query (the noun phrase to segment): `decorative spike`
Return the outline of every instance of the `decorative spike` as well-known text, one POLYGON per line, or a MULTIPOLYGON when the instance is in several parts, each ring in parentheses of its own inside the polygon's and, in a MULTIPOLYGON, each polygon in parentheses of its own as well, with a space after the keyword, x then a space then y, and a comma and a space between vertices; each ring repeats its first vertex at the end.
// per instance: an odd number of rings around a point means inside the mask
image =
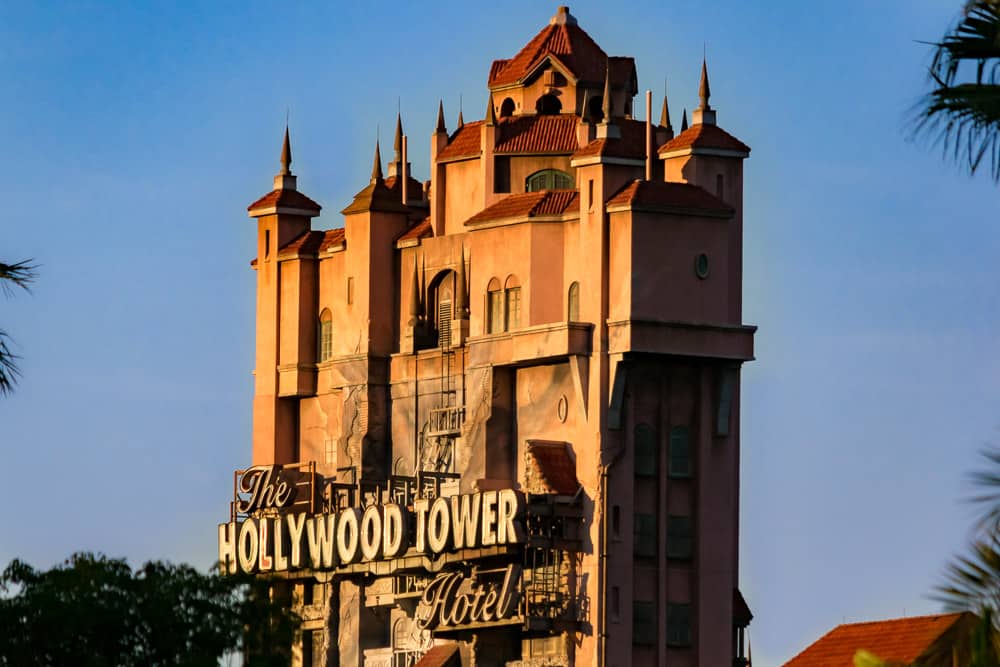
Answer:
POLYGON ((494 107, 492 93, 488 97, 488 102, 486 114, 485 119, 486 125, 491 126, 496 124, 496 117, 494 107))
POLYGON ((686 108, 682 112, 681 133, 682 133, 688 129, 688 121, 686 112, 686 108))
POLYGON ((419 314, 421 319, 426 319, 426 306, 425 295, 427 294, 426 289, 426 258, 422 255, 421 260, 420 291, 420 303, 419 314))
POLYGON ((589 122, 588 112, 589 96, 589 90, 585 90, 584 93, 583 104, 581 108, 580 118, 582 122, 589 122))
POLYGON ((381 162, 380 149, 379 143, 377 139, 376 144, 371 179, 371 183, 375 183, 384 180, 381 162))
POLYGON ((709 80, 707 70, 707 62, 703 57, 703 62, 699 87, 700 109, 707 110, 712 110, 709 104, 710 90, 709 80))
POLYGON ((447 134, 447 130, 445 125, 443 107, 443 101, 439 100, 439 108, 437 120, 436 133, 443 133, 447 134))
POLYGON ((464 246, 462 244, 460 260, 457 268, 456 281, 455 303, 456 309, 456 315, 458 319, 466 319, 466 278, 465 261, 464 246))
POLYGON ((610 72, 610 65, 609 62, 606 66, 606 78, 604 88, 602 104, 602 112, 604 117, 602 122, 606 124, 611 122, 611 95, 610 72))
POLYGON ((419 279, 416 254, 414 254, 413 266, 410 295, 409 312, 410 317, 409 326, 415 326, 420 316, 420 296, 419 279))
POLYGON ((280 160, 281 162, 281 170, 278 175, 288 176, 291 175, 290 167, 292 160, 292 156, 290 144, 289 129, 287 123, 286 126, 280 160))
POLYGON ((660 126, 666 128, 670 132, 672 132, 667 94, 665 94, 663 98, 661 113, 659 124, 660 126))
POLYGON ((397 113, 397 122, 395 131, 393 147, 395 155, 394 160, 398 162, 401 158, 402 142, 402 137, 403 133, 400 113, 397 113))
POLYGON ((461 129, 464 125, 464 122, 462 110, 460 109, 458 114, 457 123, 457 129, 461 129))

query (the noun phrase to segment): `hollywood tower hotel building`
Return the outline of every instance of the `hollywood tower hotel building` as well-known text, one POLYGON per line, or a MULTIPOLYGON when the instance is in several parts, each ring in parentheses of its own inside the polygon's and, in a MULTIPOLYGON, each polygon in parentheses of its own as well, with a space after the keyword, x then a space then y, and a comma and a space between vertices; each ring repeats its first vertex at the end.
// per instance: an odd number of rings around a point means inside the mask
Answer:
POLYGON ((302 617, 302 633, 290 650, 293 665, 392 667, 462 665, 727 666, 744 664, 743 633, 752 616, 738 589, 740 367, 753 356, 753 327, 742 324, 742 169, 750 148, 718 126, 703 65, 698 106, 675 135, 665 98, 659 123, 636 120, 637 75, 633 58, 607 55, 564 6, 513 58, 492 62, 485 118, 448 128, 441 112, 430 136, 430 179, 414 180, 400 123, 393 157, 384 170, 377 145, 370 180, 343 210, 342 228, 312 230, 320 206, 297 188, 287 133, 274 189, 249 206, 258 237, 256 350, 252 464, 236 472, 229 520, 219 526, 219 555, 226 571, 260 572, 302 617))

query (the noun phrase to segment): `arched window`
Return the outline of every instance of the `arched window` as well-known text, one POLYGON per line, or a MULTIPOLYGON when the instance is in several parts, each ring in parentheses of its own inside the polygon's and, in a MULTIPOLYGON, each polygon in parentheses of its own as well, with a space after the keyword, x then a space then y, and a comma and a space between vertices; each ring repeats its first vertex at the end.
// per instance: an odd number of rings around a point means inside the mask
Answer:
POLYGON ((560 170, 550 169, 544 169, 536 172, 528 176, 526 180, 525 192, 533 192, 542 190, 561 189, 572 189, 574 186, 574 178, 569 174, 560 170))
POLYGON ((562 108, 562 103, 554 94, 545 94, 540 97, 536 103, 536 112, 540 115, 555 115, 560 113, 562 108))
POLYGON ((499 114, 501 118, 508 117, 512 116, 514 112, 515 108, 515 104, 513 100, 508 97, 503 100, 500 107, 500 114, 499 114))
POLYGON ((430 314, 433 319, 438 336, 438 346, 444 348, 451 347, 451 324, 453 317, 453 298, 455 287, 455 271, 447 270, 438 274, 432 281, 430 287, 432 310, 430 314))
POLYGON ((595 123, 600 123, 603 119, 603 96, 597 96, 589 99, 588 104, 588 109, 587 109, 590 122, 595 123))
POLYGON ((318 334, 317 338, 318 342, 318 361, 323 362, 328 361, 332 356, 332 315, 329 309, 324 309, 321 313, 319 319, 318 334))
POLYGON ((574 281, 569 287, 567 301, 567 320, 571 322, 579 321, 579 283, 574 281))
POLYGON ((669 475, 673 478, 689 478, 692 473, 692 467, 689 436, 689 429, 684 426, 676 426, 670 429, 669 450, 669 475))
POLYGON ((635 453, 634 476, 639 477, 656 477, 658 469, 658 452, 655 432, 651 426, 645 423, 640 423, 635 427, 634 436, 634 449, 635 453))
POLYGON ((503 295, 500 283, 498 279, 494 278, 490 280, 487 289, 487 294, 486 315, 487 319, 486 326, 487 334, 500 333, 503 329, 503 295))
POLYGON ((504 330, 509 331, 520 328, 521 318, 521 288, 518 279, 512 275, 507 278, 505 285, 505 323, 504 330))

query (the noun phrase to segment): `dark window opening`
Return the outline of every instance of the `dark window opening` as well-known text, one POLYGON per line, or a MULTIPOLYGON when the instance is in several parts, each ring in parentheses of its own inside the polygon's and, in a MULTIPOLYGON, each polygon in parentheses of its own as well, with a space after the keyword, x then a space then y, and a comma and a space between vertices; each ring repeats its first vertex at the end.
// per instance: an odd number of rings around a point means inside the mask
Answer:
POLYGON ((573 322, 580 321, 579 305, 580 291, 578 282, 572 282, 569 288, 567 300, 567 317, 568 321, 573 322))
POLYGON ((597 123, 603 121, 604 117, 603 110, 603 96, 597 96, 589 99, 587 111, 590 122, 597 123))
POLYGON ((691 612, 689 604, 668 604, 667 611, 667 645, 674 647, 687 647, 691 645, 691 612))
POLYGON ((494 192, 499 193, 509 193, 511 190, 510 177, 510 158, 506 156, 497 156, 494 160, 494 192))
POLYGON ((547 94, 540 97, 536 104, 536 112, 540 115, 555 115, 560 113, 562 108, 562 103, 555 95, 547 94))
POLYGON ((724 178, 722 174, 717 174, 716 179, 716 196, 721 199, 724 199, 724 178))
POLYGON ((527 177, 525 188, 526 192, 533 192, 542 190, 563 189, 572 189, 574 186, 574 178, 569 174, 560 170, 550 169, 546 169, 534 173, 527 177))
POLYGON ((667 537, 666 554, 669 559, 688 559, 692 557, 694 544, 693 525, 691 517, 687 516, 669 516, 667 522, 667 537))
POLYGON ((656 477, 658 472, 658 451, 655 432, 650 425, 642 423, 636 426, 634 436, 634 448, 635 454, 634 473, 635 477, 656 477))
POLYGON ((503 100, 500 107, 500 117, 503 118, 512 116, 515 110, 515 104, 513 100, 508 97, 503 100))
POLYGON ((655 514, 640 513, 636 512, 634 516, 634 545, 633 552, 635 556, 641 557, 654 558, 656 554, 657 530, 657 518, 655 514))
POLYGON ((640 645, 654 645, 656 641, 656 611, 654 602, 644 601, 633 601, 633 644, 640 645))
POLYGON ((690 445, 689 430, 684 426, 675 426, 670 431, 669 454, 669 475, 673 478, 687 478, 691 476, 692 471, 690 445))

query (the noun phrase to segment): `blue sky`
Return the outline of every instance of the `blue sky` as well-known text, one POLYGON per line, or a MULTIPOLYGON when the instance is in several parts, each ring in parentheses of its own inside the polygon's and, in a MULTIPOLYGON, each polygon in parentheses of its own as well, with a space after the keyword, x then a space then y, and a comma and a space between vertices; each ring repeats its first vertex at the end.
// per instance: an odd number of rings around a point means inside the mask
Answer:
MULTIPOLYGON (((452 128, 461 94, 466 119, 482 117, 490 60, 512 55, 546 23, 556 3, 512 2, 474 7, 453 3, 345 8, 331 4, 219 3, 189 4, 9 3, 0 8, 0 196, 0 259, 35 258, 42 268, 34 293, 0 301, 0 323, 17 341, 25 375, 14 396, 0 400, 0 443, 5 463, 0 495, 0 564, 16 556, 46 567, 83 548, 141 561, 162 557, 207 567, 215 557, 215 524, 225 519, 232 471, 250 458, 254 230, 244 207, 271 187, 287 109, 300 188, 326 207, 318 227, 340 226, 339 211, 367 181, 375 131, 390 139, 399 97, 416 177, 427 178, 428 143, 440 97, 452 128)), ((951 554, 962 548, 972 517, 964 475, 978 464, 977 449, 1000 440, 1000 311, 998 189, 985 175, 969 178, 930 149, 906 141, 905 115, 923 89, 928 50, 917 41, 938 39, 959 11, 960 1, 757 3, 722 0, 713 3, 633 2, 625 11, 606 1, 571 5, 582 26, 611 54, 636 56, 640 87, 660 94, 666 76, 676 125, 682 106, 695 106, 701 54, 706 46, 719 124, 752 146, 745 184, 745 320, 758 325, 757 359, 744 370, 741 586, 756 616, 750 630, 754 657, 760 667, 779 664, 839 622, 937 611, 928 594, 951 554)))

